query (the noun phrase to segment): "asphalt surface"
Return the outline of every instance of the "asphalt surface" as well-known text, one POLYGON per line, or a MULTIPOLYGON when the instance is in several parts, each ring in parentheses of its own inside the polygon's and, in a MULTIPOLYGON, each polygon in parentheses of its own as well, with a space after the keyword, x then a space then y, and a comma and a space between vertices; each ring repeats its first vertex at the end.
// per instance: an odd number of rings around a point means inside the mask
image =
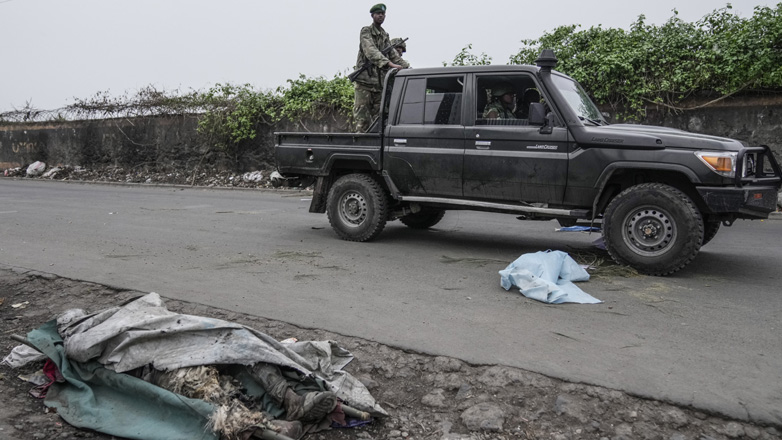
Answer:
POLYGON ((338 240, 324 215, 308 213, 309 195, 302 193, 88 185, 57 182, 0 180, 0 263, 123 288, 157 292, 162 295, 369 339, 415 351, 456 357, 475 364, 501 364, 525 369, 572 381, 590 383, 755 422, 782 425, 782 367, 780 275, 782 220, 742 221, 721 231, 692 264, 672 277, 599 276, 579 286, 605 303, 597 305, 545 305, 501 289, 497 272, 523 253, 549 249, 588 254, 596 234, 554 232, 555 222, 519 222, 514 216, 471 212, 451 212, 431 231, 413 231, 396 222, 390 223, 377 242, 355 243, 338 240))

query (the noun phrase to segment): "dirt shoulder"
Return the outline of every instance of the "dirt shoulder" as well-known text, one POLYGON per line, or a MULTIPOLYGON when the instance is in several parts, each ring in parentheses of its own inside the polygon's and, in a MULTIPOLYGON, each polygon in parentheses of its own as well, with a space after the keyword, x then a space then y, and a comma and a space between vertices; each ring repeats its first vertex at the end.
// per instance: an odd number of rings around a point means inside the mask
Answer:
MULTIPOLYGON (((471 365, 456 359, 408 352, 371 341, 315 329, 305 329, 286 323, 175 300, 166 300, 167 308, 176 312, 219 318, 250 326, 280 340, 293 337, 303 340, 335 340, 357 357, 346 369, 361 380, 390 415, 365 427, 327 431, 305 437, 312 439, 588 439, 782 439, 779 429, 727 419, 686 408, 634 397, 618 391, 599 387, 565 382, 527 371, 496 365, 471 365)), ((0 321, 2 325, 0 348, 3 358, 17 343, 10 339, 11 334, 26 334, 70 307, 93 311, 120 304, 148 292, 120 291, 104 286, 0 265, 0 321)), ((72 427, 52 413, 47 413, 42 402, 27 393, 33 386, 17 378, 41 368, 40 362, 14 370, 5 365, 0 366, 0 390, 4 403, 0 408, 0 439, 107 438, 113 437, 72 427)))

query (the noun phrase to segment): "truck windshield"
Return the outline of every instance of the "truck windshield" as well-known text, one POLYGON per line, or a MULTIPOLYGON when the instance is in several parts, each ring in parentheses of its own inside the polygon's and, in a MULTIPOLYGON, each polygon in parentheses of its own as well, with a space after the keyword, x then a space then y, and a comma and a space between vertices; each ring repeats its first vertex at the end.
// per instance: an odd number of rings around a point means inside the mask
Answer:
POLYGON ((601 113, 580 85, 575 81, 569 78, 557 75, 552 75, 553 83, 560 92, 569 106, 578 116, 583 121, 598 125, 608 124, 603 118, 601 113))

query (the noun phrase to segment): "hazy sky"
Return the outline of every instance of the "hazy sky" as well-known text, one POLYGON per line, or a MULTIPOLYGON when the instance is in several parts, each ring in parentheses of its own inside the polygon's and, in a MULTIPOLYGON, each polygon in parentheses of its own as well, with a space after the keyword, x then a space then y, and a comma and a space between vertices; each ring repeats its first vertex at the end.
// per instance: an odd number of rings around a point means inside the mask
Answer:
MULTIPOLYGON (((355 63, 360 28, 372 22, 368 11, 373 1, 153 0, 0 0, 0 112, 24 107, 28 101, 38 109, 54 109, 73 103, 73 97, 88 98, 102 90, 118 96, 151 84, 166 90, 205 89, 217 83, 251 84, 261 89, 272 89, 299 75, 332 77, 338 72, 348 72, 355 63)), ((714 9, 726 6, 726 1, 690 0, 544 0, 452 1, 389 0, 385 29, 393 37, 409 37, 406 58, 415 67, 441 66, 443 61, 451 61, 461 48, 472 42, 475 55, 485 52, 493 58, 493 64, 503 64, 520 49, 520 40, 534 38, 561 25, 580 24, 584 28, 595 26, 627 28, 643 13, 649 24, 661 24, 671 17, 675 7, 684 21, 695 21, 714 9)), ((737 0, 730 2, 741 17, 751 17, 755 6, 774 6, 776 1, 737 0)))

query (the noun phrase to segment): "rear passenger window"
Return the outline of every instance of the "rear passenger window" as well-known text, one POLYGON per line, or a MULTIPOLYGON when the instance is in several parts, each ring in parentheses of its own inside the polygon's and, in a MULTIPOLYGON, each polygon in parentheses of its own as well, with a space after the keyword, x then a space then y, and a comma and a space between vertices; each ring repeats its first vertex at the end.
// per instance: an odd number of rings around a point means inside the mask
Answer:
POLYGON ((408 80, 403 99, 399 124, 406 124, 461 125, 463 86, 463 76, 452 77, 415 78, 408 80))

